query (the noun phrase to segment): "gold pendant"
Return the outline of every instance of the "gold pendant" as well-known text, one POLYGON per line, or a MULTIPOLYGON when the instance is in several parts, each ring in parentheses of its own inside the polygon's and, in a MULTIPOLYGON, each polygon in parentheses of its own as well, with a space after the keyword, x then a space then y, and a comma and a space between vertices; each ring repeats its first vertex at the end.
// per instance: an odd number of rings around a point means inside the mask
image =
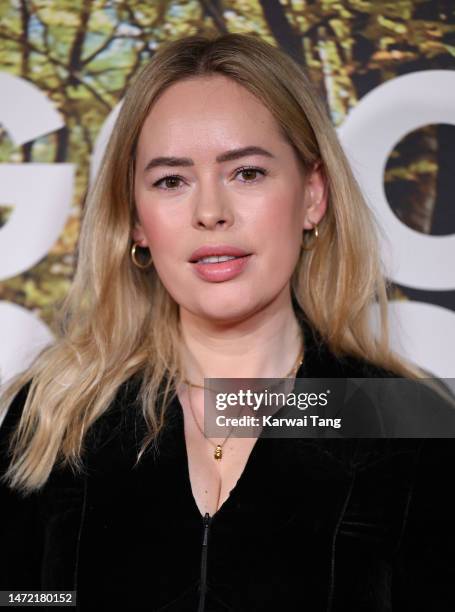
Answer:
POLYGON ((221 460, 222 458, 222 449, 221 445, 217 445, 215 450, 214 455, 215 460, 221 460))

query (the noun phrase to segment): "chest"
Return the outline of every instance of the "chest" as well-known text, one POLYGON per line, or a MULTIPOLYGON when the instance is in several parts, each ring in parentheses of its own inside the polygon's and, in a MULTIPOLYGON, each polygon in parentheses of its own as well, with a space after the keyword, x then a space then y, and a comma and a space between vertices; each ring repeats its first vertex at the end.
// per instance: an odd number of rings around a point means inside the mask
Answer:
POLYGON ((184 420, 184 443, 186 454, 187 473, 194 502, 203 517, 207 512, 212 516, 219 510, 229 497, 247 466, 250 457, 258 438, 233 437, 219 438, 209 438, 205 436, 198 417, 202 412, 202 406, 197 405, 191 410, 186 398, 182 397, 180 403, 184 420), (217 444, 221 446, 220 459, 215 459, 215 451, 217 444))
MULTIPOLYGON (((183 410, 178 426, 163 445, 161 457, 146 456, 138 466, 121 456, 129 447, 127 442, 120 444, 115 440, 96 459, 96 476, 90 475, 80 497, 73 501, 68 498, 69 488, 56 487, 47 522, 42 587, 68 586, 75 578, 80 601, 90 603, 98 595, 100 605, 109 593, 111 604, 130 601, 134 592, 138 606, 146 600, 153 610, 177 600, 183 609, 197 609, 197 587, 204 567, 209 584, 230 585, 230 591, 243 603, 251 603, 251 608, 262 598, 264 610, 279 609, 279 602, 288 602, 288 610, 297 602, 312 602, 311 610, 324 610, 327 594, 338 577, 356 567, 351 590, 335 595, 335 600, 347 598, 352 605, 343 609, 359 609, 356 592, 366 581, 364 560, 368 556, 376 571, 383 571, 385 581, 389 559, 399 538, 408 497, 412 463, 400 454, 374 463, 369 469, 358 471, 355 477, 347 471, 321 446, 297 440, 242 440, 244 446, 229 450, 230 440, 222 447, 226 454, 220 462, 214 460, 210 441, 204 446, 184 418, 183 410), (208 536, 208 549, 204 547, 203 511, 212 515, 208 536), (194 593, 196 603, 184 608, 185 598, 194 593), (207 482, 211 482, 213 496, 204 501, 207 482), (150 576, 156 588, 150 592, 150 576), (68 505, 75 511, 68 514, 68 505)), ((380 600, 380 593, 374 591, 371 596, 380 600)))

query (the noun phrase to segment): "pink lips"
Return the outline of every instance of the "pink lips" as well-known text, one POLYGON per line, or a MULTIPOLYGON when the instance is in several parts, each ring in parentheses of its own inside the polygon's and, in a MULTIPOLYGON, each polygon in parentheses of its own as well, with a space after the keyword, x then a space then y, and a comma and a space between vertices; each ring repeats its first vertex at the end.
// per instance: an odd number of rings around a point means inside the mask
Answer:
POLYGON ((251 258, 251 254, 242 249, 228 245, 205 245, 195 250, 189 260, 198 276, 204 280, 211 282, 220 282, 229 280, 239 275, 245 268, 251 258), (223 255, 237 257, 234 259, 217 263, 206 263, 198 262, 199 259, 212 256, 223 256, 223 255))
POLYGON ((218 263, 196 263, 192 264, 197 274, 204 280, 212 282, 220 282, 229 280, 235 277, 241 273, 247 264, 251 257, 251 254, 240 258, 218 263))
POLYGON ((214 256, 223 256, 223 255, 240 257, 251 254, 246 251, 240 248, 228 245, 221 245, 205 245, 200 247, 194 251, 191 255, 189 259, 190 262, 195 262, 200 259, 205 257, 214 256))

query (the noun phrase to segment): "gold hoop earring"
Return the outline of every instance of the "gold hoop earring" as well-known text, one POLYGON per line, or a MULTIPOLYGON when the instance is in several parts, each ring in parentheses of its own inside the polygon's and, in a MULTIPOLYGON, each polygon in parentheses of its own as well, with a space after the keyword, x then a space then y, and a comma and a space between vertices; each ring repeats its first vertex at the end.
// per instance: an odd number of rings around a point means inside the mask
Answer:
POLYGON ((302 239, 301 248, 306 251, 312 250, 314 248, 319 235, 318 230, 318 225, 316 224, 315 223, 311 231, 313 232, 313 239, 311 243, 311 246, 305 246, 304 243, 304 237, 305 233, 303 233, 302 239))
POLYGON ((140 247, 139 243, 135 242, 132 246, 131 251, 131 258, 133 262, 137 267, 141 269, 145 269, 149 267, 152 263, 152 258, 150 254, 150 258, 148 262, 144 264, 139 262, 136 257, 136 250, 139 245, 140 247))

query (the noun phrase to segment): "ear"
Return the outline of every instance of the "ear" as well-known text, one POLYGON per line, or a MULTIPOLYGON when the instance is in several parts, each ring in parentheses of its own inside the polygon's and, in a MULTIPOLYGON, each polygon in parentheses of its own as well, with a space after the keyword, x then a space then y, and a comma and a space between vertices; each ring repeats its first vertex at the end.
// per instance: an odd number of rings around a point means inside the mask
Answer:
POLYGON ((307 175, 305 182, 305 198, 304 221, 303 228, 309 230, 313 228, 315 224, 319 224, 327 209, 328 197, 328 189, 327 180, 323 169, 322 162, 319 160, 314 164, 313 168, 307 175))
POLYGON ((132 239, 142 247, 146 247, 148 246, 147 239, 141 224, 137 221, 134 226, 133 230, 132 231, 132 239))

